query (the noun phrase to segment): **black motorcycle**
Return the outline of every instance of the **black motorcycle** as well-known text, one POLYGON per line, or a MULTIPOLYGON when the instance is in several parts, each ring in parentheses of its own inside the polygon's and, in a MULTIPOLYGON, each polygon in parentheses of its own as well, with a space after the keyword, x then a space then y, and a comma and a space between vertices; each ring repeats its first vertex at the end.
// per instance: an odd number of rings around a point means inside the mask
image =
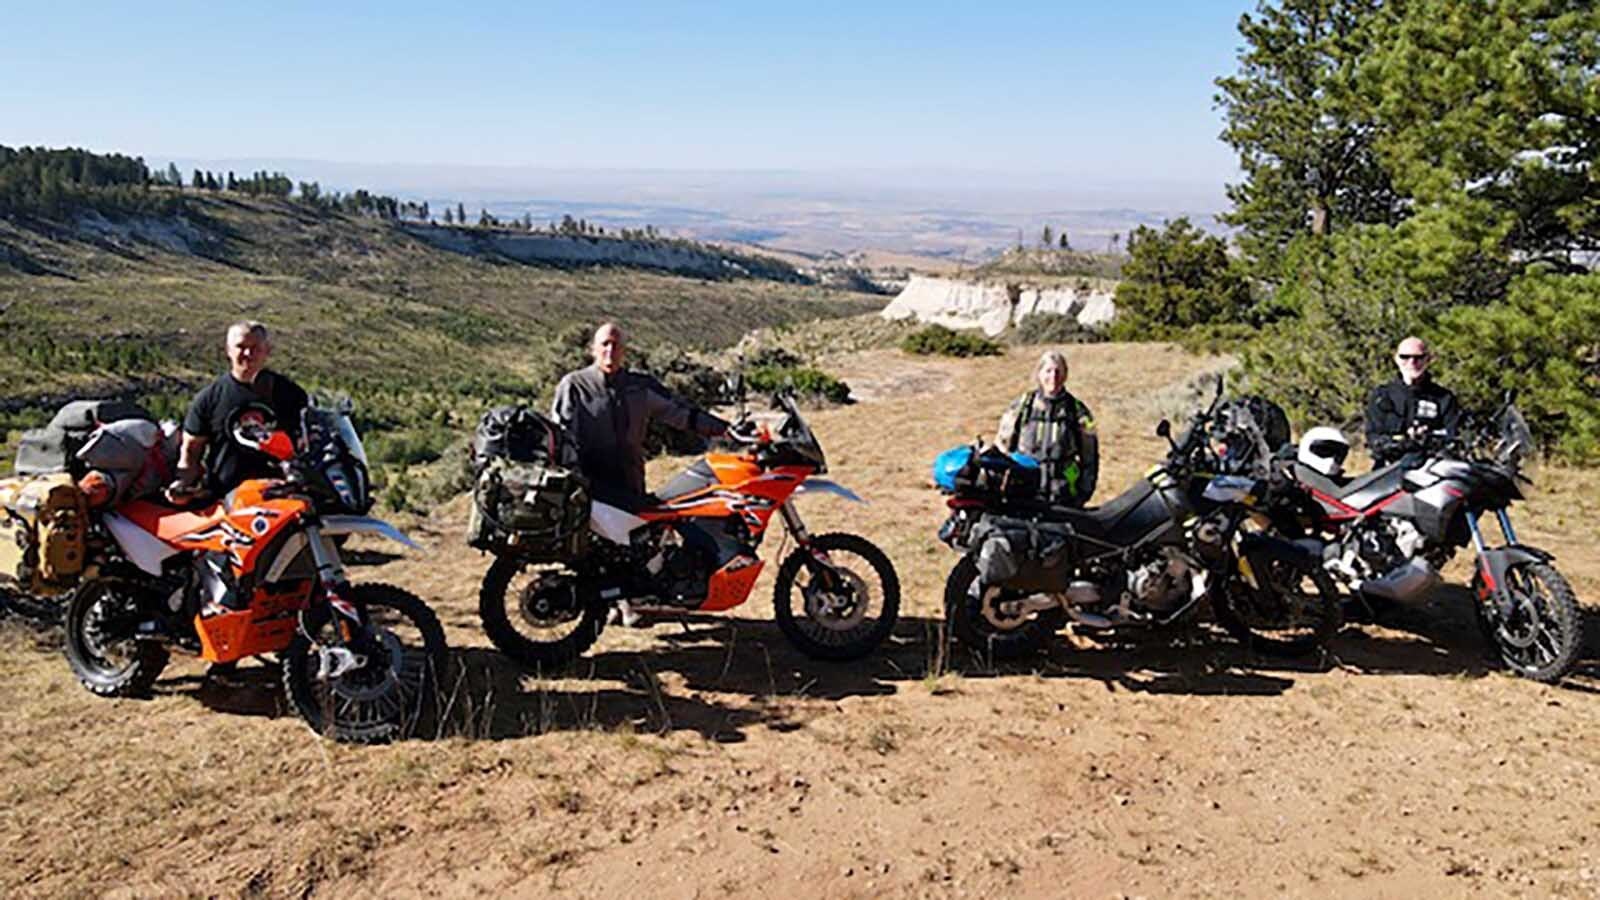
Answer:
POLYGON ((1419 439, 1413 452, 1395 462, 1355 479, 1329 477, 1298 461, 1290 470, 1320 504, 1319 527, 1332 539, 1326 567, 1359 602, 1380 613, 1387 606, 1419 599, 1441 582, 1440 571, 1460 548, 1471 546, 1476 556, 1472 587, 1477 618, 1485 637, 1507 667, 1519 675, 1549 684, 1561 680, 1576 665, 1582 648, 1583 622, 1572 587, 1554 566, 1551 553, 1520 543, 1508 514, 1511 503, 1524 499, 1519 483, 1532 484, 1521 468, 1533 453, 1532 437, 1522 416, 1510 399, 1483 427, 1465 427, 1459 437, 1439 432, 1419 439), (1487 514, 1497 521, 1504 542, 1493 547, 1479 522, 1487 514))
MULTIPOLYGON (((1322 544, 1306 535, 1311 503, 1301 487, 1281 474, 1228 474, 1227 442, 1213 440, 1223 385, 1219 377, 1215 396, 1178 441, 1172 441, 1170 424, 1164 419, 1156 430, 1171 446, 1165 461, 1105 506, 1082 510, 1055 506, 1037 499, 1026 470, 998 452, 973 452, 969 464, 947 481, 949 516, 939 531, 942 541, 964 554, 946 580, 946 620, 953 638, 993 658, 1014 658, 1033 653, 1070 620, 1078 629, 1099 630, 1164 626, 1193 614, 1207 598, 1219 623, 1239 640, 1266 652, 1293 655, 1324 648, 1342 624, 1337 588, 1321 566, 1322 544)), ((1234 440, 1242 447, 1259 441, 1234 440)))

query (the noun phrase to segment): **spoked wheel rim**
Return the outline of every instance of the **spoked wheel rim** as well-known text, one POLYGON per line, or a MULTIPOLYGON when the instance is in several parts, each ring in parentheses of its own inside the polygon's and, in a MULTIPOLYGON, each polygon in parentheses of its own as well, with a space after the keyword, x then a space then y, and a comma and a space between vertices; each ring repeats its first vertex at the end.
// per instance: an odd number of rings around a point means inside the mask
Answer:
POLYGON ((842 646, 858 640, 861 634, 872 629, 884 608, 884 589, 871 562, 862 555, 843 549, 829 549, 826 562, 814 570, 803 565, 796 576, 795 586, 803 600, 804 617, 796 617, 795 625, 807 637, 825 646, 842 646))
POLYGON ((98 581, 83 588, 94 593, 68 637, 77 643, 83 654, 83 660, 108 675, 113 676, 125 671, 136 663, 138 658, 138 640, 129 627, 134 608, 132 598, 118 593, 114 584, 98 581))
POLYGON ((576 580, 570 573, 548 568, 522 567, 511 576, 504 592, 505 616, 525 639, 539 643, 553 643, 567 639, 582 627, 584 609, 577 592, 576 580))
POLYGON ((1527 669, 1538 669, 1554 663, 1562 654, 1560 627, 1551 613, 1554 597, 1547 585, 1527 568, 1518 567, 1506 572, 1506 586, 1514 598, 1511 615, 1495 629, 1508 663, 1527 669))
POLYGON ((375 604, 368 607, 369 622, 364 635, 349 648, 365 657, 364 664, 334 677, 318 677, 326 664, 331 669, 341 646, 334 640, 335 621, 324 621, 313 633, 312 651, 304 659, 308 678, 326 723, 338 723, 339 728, 357 732, 392 728, 395 724, 413 721, 420 709, 432 665, 423 629, 399 611, 375 604))

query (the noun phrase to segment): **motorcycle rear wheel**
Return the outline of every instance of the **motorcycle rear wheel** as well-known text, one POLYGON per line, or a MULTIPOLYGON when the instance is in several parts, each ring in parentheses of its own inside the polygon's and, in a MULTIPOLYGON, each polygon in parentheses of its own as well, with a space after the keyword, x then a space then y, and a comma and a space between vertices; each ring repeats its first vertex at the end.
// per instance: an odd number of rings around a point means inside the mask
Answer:
POLYGON ((138 637, 134 632, 139 620, 137 601, 131 594, 132 586, 114 579, 96 579, 81 584, 68 601, 64 618, 64 654, 74 674, 85 688, 99 697, 146 697, 170 659, 167 649, 154 639, 138 637))
MULTIPOLYGON (((1583 645, 1584 621, 1572 587, 1553 565, 1543 562, 1514 564, 1506 573, 1507 586, 1518 595, 1520 602, 1507 622, 1497 622, 1481 600, 1476 603, 1480 626, 1500 662, 1516 675, 1543 683, 1552 684, 1561 681, 1577 664, 1583 645)), ((1473 587, 1475 599, 1481 592, 1481 575, 1474 575, 1473 587)))
POLYGON ((564 573, 553 576, 540 572, 528 572, 531 563, 511 556, 496 557, 480 587, 479 616, 487 635, 497 648, 525 666, 536 669, 557 669, 571 664, 593 645, 606 624, 607 607, 575 595, 547 595, 539 579, 551 577, 565 578, 572 582, 568 587, 575 591, 576 575, 564 573))
POLYGON ((366 612, 373 653, 364 665, 337 677, 319 681, 320 649, 336 644, 332 630, 337 624, 326 604, 306 614, 307 628, 298 631, 281 658, 285 694, 312 731, 349 743, 380 743, 408 737, 434 718, 447 649, 443 630, 434 613, 420 598, 398 587, 382 584, 363 584, 350 587, 348 599, 366 612))
POLYGON ((976 564, 971 555, 962 556, 947 578, 944 597, 947 628, 955 639, 987 660, 995 661, 1014 660, 1037 654, 1065 623, 1065 614, 1057 608, 1008 619, 997 614, 995 603, 1001 599, 1016 599, 1013 593, 998 587, 989 587, 978 598, 970 594, 972 584, 978 577, 976 564))

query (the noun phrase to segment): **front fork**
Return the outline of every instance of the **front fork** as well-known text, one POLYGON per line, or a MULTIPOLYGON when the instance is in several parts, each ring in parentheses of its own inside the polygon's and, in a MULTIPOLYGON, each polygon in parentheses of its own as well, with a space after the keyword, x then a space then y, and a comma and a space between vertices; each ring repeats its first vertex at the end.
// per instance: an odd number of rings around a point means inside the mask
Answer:
POLYGON ((814 546, 811 536, 792 501, 786 501, 780 508, 780 514, 787 530, 794 538, 799 548, 804 554, 804 563, 813 578, 822 578, 824 587, 831 586, 827 580, 837 575, 826 551, 814 546))
MULTIPOLYGON (((1479 521, 1479 513, 1466 513, 1466 520, 1476 557, 1475 561, 1483 588, 1478 600, 1484 602, 1494 598, 1497 613, 1502 621, 1511 614, 1514 604, 1514 597, 1501 579, 1496 577, 1488 561, 1489 549, 1479 521)), ((1507 510, 1502 508, 1495 511, 1497 520, 1507 546, 1518 547, 1518 541, 1507 510)))
MULTIPOLYGON (((359 644, 358 637, 366 634, 365 612, 348 599, 349 582, 337 550, 325 542, 319 524, 308 523, 304 531, 320 585, 333 616, 334 644, 319 647, 319 662, 317 678, 320 682, 334 679, 366 664, 367 655, 351 645, 359 644)), ((308 639, 317 640, 307 622, 309 608, 299 614, 299 628, 308 639)))

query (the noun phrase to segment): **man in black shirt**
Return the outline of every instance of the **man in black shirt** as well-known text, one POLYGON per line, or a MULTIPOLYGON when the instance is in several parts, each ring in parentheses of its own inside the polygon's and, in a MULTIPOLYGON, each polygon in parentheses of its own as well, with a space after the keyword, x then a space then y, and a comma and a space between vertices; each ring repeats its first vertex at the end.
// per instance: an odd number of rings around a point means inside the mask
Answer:
POLYGON ((1369 398, 1365 419, 1367 447, 1377 466, 1387 465, 1411 452, 1422 448, 1430 438, 1453 438, 1459 429, 1462 411, 1453 393, 1433 380, 1428 372, 1431 354, 1425 342, 1415 337, 1407 337, 1398 346, 1395 359, 1401 378, 1373 390, 1369 398))
POLYGON ((199 392, 191 404, 184 419, 177 478, 168 496, 190 494, 202 487, 219 498, 247 479, 278 476, 281 471, 276 462, 260 451, 238 444, 232 434, 240 419, 264 407, 271 410, 278 427, 296 436, 308 400, 306 392, 285 376, 265 369, 271 350, 270 334, 261 322, 245 321, 231 325, 225 339, 229 370, 199 392))

